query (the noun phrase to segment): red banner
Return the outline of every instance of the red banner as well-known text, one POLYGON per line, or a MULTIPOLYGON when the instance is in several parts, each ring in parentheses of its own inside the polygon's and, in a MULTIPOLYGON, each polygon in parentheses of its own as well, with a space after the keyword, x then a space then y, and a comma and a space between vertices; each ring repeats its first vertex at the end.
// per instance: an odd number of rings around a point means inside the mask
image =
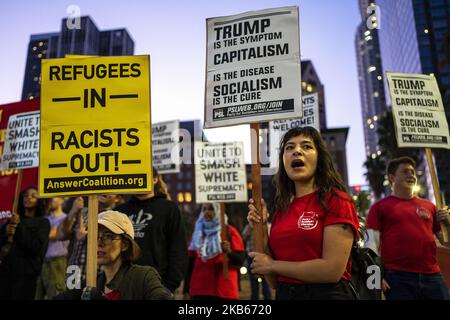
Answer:
MULTIPOLYGON (((7 170, 5 171, 0 171, 0 221, 10 218, 13 204, 17 175, 17 170, 7 170)), ((6 130, 9 118, 12 115, 26 112, 35 111, 40 109, 40 99, 33 99, 10 104, 0 105, 0 155, 2 154, 6 136, 6 130)), ((29 186, 37 186, 38 180, 38 168, 23 169, 23 178, 21 186, 21 191, 29 186)))

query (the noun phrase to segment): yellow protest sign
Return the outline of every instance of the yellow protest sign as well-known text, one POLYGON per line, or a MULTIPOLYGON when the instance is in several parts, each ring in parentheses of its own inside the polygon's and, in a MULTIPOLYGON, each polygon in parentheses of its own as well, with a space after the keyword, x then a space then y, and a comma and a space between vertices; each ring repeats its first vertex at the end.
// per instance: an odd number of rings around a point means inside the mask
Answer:
POLYGON ((42 64, 40 159, 39 180, 39 196, 71 195, 108 193, 129 193, 152 192, 152 186, 150 96, 150 77, 149 56, 115 56, 113 57, 74 57, 59 59, 43 59, 42 64))

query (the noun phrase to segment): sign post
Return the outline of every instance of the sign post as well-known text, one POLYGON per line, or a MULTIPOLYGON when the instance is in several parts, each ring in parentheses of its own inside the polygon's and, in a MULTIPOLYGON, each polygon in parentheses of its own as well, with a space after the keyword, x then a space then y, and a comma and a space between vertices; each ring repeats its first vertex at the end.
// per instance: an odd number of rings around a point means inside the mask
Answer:
POLYGON ((96 194, 121 193, 151 193, 153 188, 152 180, 151 131, 150 106, 150 56, 82 57, 77 56, 63 59, 43 59, 42 65, 41 120, 39 184, 40 197, 89 195, 88 212, 88 227, 87 286, 95 287, 97 266, 97 226, 98 204, 96 194))
MULTIPOLYGON (((225 222, 225 202, 247 202, 248 198, 247 192, 246 171, 244 159, 244 150, 242 142, 228 143, 219 143, 195 142, 195 149, 194 159, 195 167, 195 179, 196 203, 220 203, 220 210, 221 232, 222 241, 228 240, 225 222)), ((223 258, 223 264, 224 278, 228 279, 228 257, 224 253, 223 258)))
MULTIPOLYGON (((438 85, 435 77, 430 75, 391 73, 387 72, 387 76, 391 99, 398 146, 399 148, 408 147, 424 147, 431 176, 436 203, 438 210, 442 208, 442 204, 436 171, 433 160, 431 148, 441 148, 450 149, 450 136, 444 108, 438 85)), ((448 242, 448 236, 446 226, 441 224, 442 234, 445 242, 448 242)))
POLYGON ((152 138, 153 158, 152 162, 153 166, 158 172, 160 174, 176 173, 180 172, 180 134, 179 130, 180 126, 178 120, 172 121, 152 124, 152 138))
MULTIPOLYGON (((237 15, 207 19, 207 42, 205 108, 204 128, 211 128, 244 124, 252 124, 252 154, 259 151, 259 123, 278 119, 297 118, 302 116, 299 29, 298 7, 284 7, 244 13, 237 15)), ((261 180, 259 154, 252 156, 252 165, 253 197, 259 213, 261 200, 261 180)), ((258 252, 263 252, 263 234, 262 225, 254 228, 255 245, 258 252)))
MULTIPOLYGON (((37 164, 38 160, 36 160, 36 167, 25 169, 0 169, 0 188, 1 192, 0 201, 0 224, 4 221, 10 219, 12 215, 14 202, 16 192, 15 191, 17 184, 18 173, 22 170, 22 182, 18 184, 22 190, 23 186, 37 185, 38 171, 37 164)), ((12 148, 6 144, 9 119, 15 115, 27 113, 33 111, 39 112, 40 104, 40 98, 35 99, 22 101, 4 105, 0 105, 0 168, 2 168, 2 156, 4 148, 12 148)), ((26 133, 27 135, 31 132, 23 130, 19 136, 26 133)), ((18 147, 17 140, 13 140, 17 147, 18 147)), ((25 154, 20 151, 20 158, 25 154)))
MULTIPOLYGON (((1 160, 1 170, 12 170, 17 169, 17 177, 12 210, 12 213, 18 214, 18 206, 19 196, 21 188, 23 176, 23 169, 38 167, 39 163, 39 122, 40 115, 39 111, 34 111, 11 115, 9 118, 6 134, 6 139, 1 160)), ((8 243, 13 243, 13 236, 8 236, 8 243)))

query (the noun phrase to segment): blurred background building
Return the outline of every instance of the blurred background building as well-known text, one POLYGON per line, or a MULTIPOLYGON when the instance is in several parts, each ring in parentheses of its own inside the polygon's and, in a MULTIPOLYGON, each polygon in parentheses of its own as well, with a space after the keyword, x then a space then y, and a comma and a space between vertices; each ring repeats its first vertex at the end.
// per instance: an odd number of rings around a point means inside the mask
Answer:
POLYGON ((53 33, 37 34, 30 36, 30 41, 28 47, 27 58, 22 93, 22 100, 32 99, 40 96, 40 86, 41 60, 48 58, 63 58, 66 54, 87 55, 112 56, 133 55, 134 51, 134 42, 127 30, 123 28, 103 31, 99 30, 92 19, 88 16, 80 17, 80 28, 69 28, 70 24, 67 23, 67 18, 63 19, 61 23, 61 31, 53 33))

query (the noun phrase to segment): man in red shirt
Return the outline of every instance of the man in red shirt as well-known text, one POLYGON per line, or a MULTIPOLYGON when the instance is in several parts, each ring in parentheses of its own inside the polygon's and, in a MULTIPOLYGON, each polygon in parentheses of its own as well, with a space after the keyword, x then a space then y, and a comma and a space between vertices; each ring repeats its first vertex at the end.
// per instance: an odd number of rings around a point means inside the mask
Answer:
POLYGON ((383 289, 387 300, 449 299, 448 289, 440 273, 440 269, 436 259, 436 246, 435 235, 443 245, 449 246, 442 240, 440 222, 449 229, 450 223, 448 209, 436 211, 436 207, 431 202, 414 196, 413 189, 417 182, 415 171, 416 164, 414 160, 408 157, 400 157, 389 162, 387 171, 392 190, 392 195, 380 200, 371 207, 367 221, 367 226, 369 238, 365 245, 378 253, 380 248, 385 268, 385 278, 383 282, 383 289))

